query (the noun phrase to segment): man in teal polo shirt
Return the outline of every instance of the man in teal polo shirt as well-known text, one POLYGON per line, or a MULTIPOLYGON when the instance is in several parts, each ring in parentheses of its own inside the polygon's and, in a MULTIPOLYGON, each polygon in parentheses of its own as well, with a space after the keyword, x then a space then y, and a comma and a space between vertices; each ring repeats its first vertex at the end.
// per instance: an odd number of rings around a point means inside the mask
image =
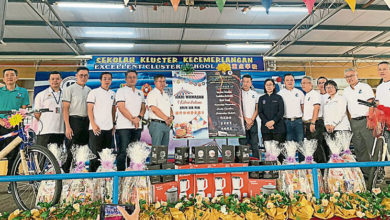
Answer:
MULTIPOLYGON (((13 69, 4 69, 3 72, 3 80, 6 85, 0 88, 0 111, 18 110, 21 108, 26 108, 29 104, 29 98, 27 90, 16 85, 17 78, 17 70, 13 69)), ((13 163, 18 151, 18 148, 16 148, 7 155, 8 161, 8 176, 10 173, 13 163)), ((16 129, 4 128, 4 121, 0 119, 0 136, 11 132, 16 129)), ((12 140, 12 138, 9 138, 0 142, 0 150, 6 147, 12 140)), ((0 114, 0 118, 2 119, 7 116, 0 114)))

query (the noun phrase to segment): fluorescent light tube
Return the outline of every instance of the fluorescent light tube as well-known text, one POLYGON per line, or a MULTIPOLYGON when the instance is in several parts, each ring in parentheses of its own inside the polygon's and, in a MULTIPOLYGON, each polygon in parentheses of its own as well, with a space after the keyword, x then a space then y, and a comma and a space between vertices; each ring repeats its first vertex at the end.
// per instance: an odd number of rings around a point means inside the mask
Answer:
POLYGON ((85 34, 90 35, 96 35, 113 36, 131 36, 135 34, 133 32, 119 31, 113 31, 107 30, 105 31, 86 31, 85 34))
POLYGON ((258 33, 227 33, 226 36, 237 37, 268 37, 269 35, 270 34, 258 33))
POLYGON ((112 9, 122 9, 126 7, 122 4, 115 4, 101 3, 97 3, 79 2, 56 2, 55 4, 60 7, 80 8, 93 8, 112 9))
POLYGON ((227 44, 226 47, 234 49, 267 49, 271 48, 271 45, 267 44, 227 44))
POLYGON ((99 48, 130 48, 134 47, 134 43, 84 43, 84 47, 85 47, 92 48, 90 47, 99 48))
MULTIPOLYGON (((307 8, 303 7, 271 7, 269 10, 270 14, 272 12, 284 12, 289 13, 289 12, 293 13, 295 12, 308 13, 307 8)), ((257 7, 251 7, 251 11, 255 11, 264 12, 266 11, 264 7, 260 6, 255 6, 257 7)))

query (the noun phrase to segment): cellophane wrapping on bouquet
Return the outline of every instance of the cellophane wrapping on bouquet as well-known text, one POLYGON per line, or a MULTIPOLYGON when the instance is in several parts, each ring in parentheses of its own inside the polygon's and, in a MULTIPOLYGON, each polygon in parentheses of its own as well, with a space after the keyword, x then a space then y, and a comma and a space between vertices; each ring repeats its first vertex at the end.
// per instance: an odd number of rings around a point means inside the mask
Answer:
POLYGON ((279 142, 274 140, 270 140, 272 141, 264 141, 265 151, 266 149, 265 160, 268 161, 277 161, 278 159, 279 154, 281 153, 281 149, 279 147, 279 142))
MULTIPOLYGON (((309 184, 305 176, 300 176, 299 171, 297 170, 284 170, 280 172, 280 189, 290 195, 292 195, 297 192, 310 192, 311 190, 309 186, 309 184)), ((283 164, 288 165, 298 164, 297 163, 296 158, 296 154, 299 144, 296 142, 292 141, 288 141, 284 143, 284 148, 282 152, 285 157, 283 164)))
MULTIPOLYGON (((94 179, 95 193, 93 200, 100 200, 104 202, 105 203, 112 203, 113 185, 113 179, 111 178, 97 178, 99 179, 94 179)), ((114 163, 116 159, 116 155, 114 154, 113 153, 113 149, 106 148, 99 152, 100 160, 101 164, 97 170, 97 172, 111 172, 116 171, 116 166, 115 168, 114 163)))
MULTIPOLYGON (((341 154, 342 159, 346 162, 357 162, 355 157, 352 153, 350 149, 350 145, 353 134, 352 132, 348 131, 341 131, 335 134, 335 138, 342 147, 343 150, 341 154)), ((352 191, 355 192, 363 192, 367 189, 366 188, 364 177, 362 172, 360 168, 356 167, 357 168, 348 168, 347 171, 347 179, 353 180, 353 187, 352 191)))
MULTIPOLYGON (((63 181, 63 188, 61 196, 61 202, 70 202, 75 200, 79 200, 92 199, 94 196, 94 187, 92 179, 74 179, 63 181)), ((95 155, 91 151, 87 145, 75 145, 71 150, 73 157, 73 161, 71 169, 71 173, 84 173, 88 172, 86 166, 86 162, 91 160, 95 158, 95 155)))
MULTIPOLYGON (((325 171, 325 185, 327 192, 331 193, 338 192, 353 192, 364 191, 359 186, 364 185, 364 181, 357 176, 353 177, 353 173, 351 168, 330 168, 325 171)), ((333 137, 329 134, 325 134, 325 139, 329 147, 331 152, 331 156, 329 162, 330 163, 343 163, 348 162, 340 156, 342 151, 343 151, 343 147, 342 143, 346 140, 340 140, 341 137, 338 135, 333 137)))
MULTIPOLYGON (((314 139, 309 140, 305 138, 302 144, 303 145, 299 145, 298 150, 305 158, 306 159, 300 163, 302 164, 313 164, 315 163, 314 158, 313 156, 317 148, 318 140, 314 139)), ((308 187, 310 187, 310 191, 306 191, 306 193, 310 193, 308 192, 314 193, 313 182, 313 178, 312 171, 313 170, 310 169, 306 170, 299 170, 300 176, 307 179, 308 183, 309 183, 308 187)), ((324 192, 324 183, 322 175, 319 169, 318 172, 318 178, 320 194, 324 192)))
MULTIPOLYGON (((39 186, 36 201, 36 205, 40 202, 51 202, 54 196, 55 191, 55 187, 56 181, 54 180, 45 180, 44 182, 43 180, 39 186)), ((56 144, 50 144, 49 143, 48 148, 55 157, 61 168, 62 161, 66 161, 66 153, 62 153, 61 148, 61 147, 56 144)), ((56 173, 53 166, 52 168, 51 166, 45 174, 54 174, 56 173)), ((62 169, 61 172, 63 173, 62 169)))
MULTIPOLYGON (((120 199, 121 203, 124 204, 130 203, 134 204, 135 203, 133 195, 138 194, 139 200, 145 200, 149 205, 152 201, 151 192, 151 185, 150 180, 148 176, 137 176, 135 177, 127 177, 122 179, 121 187, 120 192, 121 192, 120 199), (135 190, 138 193, 134 193, 135 190)), ((127 154, 131 161, 130 166, 125 170, 130 171, 138 171, 145 170, 145 165, 146 159, 149 155, 151 151, 151 147, 143 142, 135 142, 130 144, 127 150, 127 154)))

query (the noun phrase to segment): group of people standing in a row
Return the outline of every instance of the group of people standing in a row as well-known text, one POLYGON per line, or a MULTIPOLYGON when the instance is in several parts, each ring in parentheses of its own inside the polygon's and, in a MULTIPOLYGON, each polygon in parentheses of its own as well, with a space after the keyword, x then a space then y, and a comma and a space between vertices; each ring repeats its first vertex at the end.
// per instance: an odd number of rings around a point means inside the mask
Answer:
MULTIPOLYGON (((111 148, 115 132, 119 138, 119 143, 117 157, 117 169, 122 172, 126 167, 126 150, 129 143, 141 140, 142 122, 146 109, 144 93, 135 87, 137 82, 137 74, 136 70, 130 70, 125 73, 126 85, 118 89, 116 93, 109 88, 112 82, 112 74, 104 71, 100 76, 100 87, 93 89, 89 88, 86 84, 89 78, 89 70, 85 67, 79 67, 76 72, 76 83, 61 90, 61 84, 62 78, 61 73, 54 71, 49 74, 49 87, 36 95, 33 108, 38 109, 50 108, 51 112, 35 113, 35 118, 39 120, 37 139, 37 144, 46 146, 50 143, 55 143, 61 146, 66 139, 67 159, 62 165, 64 171, 69 173, 73 157, 71 153, 72 145, 88 145, 97 158, 90 161, 90 171, 95 172, 100 164, 98 152, 105 148, 111 148)), ((146 96, 149 109, 149 129, 153 145, 168 145, 170 128, 173 120, 173 114, 169 97, 164 91, 166 81, 164 75, 156 75, 154 78, 155 88, 146 96)), ((7 69, 3 71, 4 87, 0 89, 0 110, 6 111, 25 108, 30 104, 27 90, 16 85, 18 71, 14 69, 7 69)), ((5 127, 3 120, 0 120, 0 135, 10 133, 14 129, 5 127)), ((8 139, 0 143, 0 151, 9 143, 8 139)), ((16 154, 8 158, 11 165, 16 154)), ((0 114, 0 119, 6 116, 0 114)))
MULTIPOLYGON (((376 97, 371 86, 358 80, 358 72, 352 68, 346 69, 343 75, 349 86, 345 88, 342 95, 339 93, 337 83, 324 77, 320 77, 316 80, 318 91, 314 90, 313 79, 308 76, 304 76, 301 81, 302 88, 305 93, 295 87, 295 80, 293 74, 286 74, 283 78, 285 88, 277 92, 275 83, 273 79, 266 79, 264 85, 264 95, 258 97, 255 91, 251 90, 252 84, 252 78, 248 75, 243 76, 242 99, 246 131, 246 139, 241 139, 240 142, 251 146, 254 157, 259 157, 258 144, 258 130, 255 119, 258 115, 261 120, 261 134, 263 141, 275 140, 281 143, 288 141, 302 142, 304 138, 318 140, 318 146, 313 159, 319 163, 325 163, 329 160, 330 152, 324 139, 324 132, 333 133, 347 130, 353 132, 352 140, 357 160, 361 162, 375 160, 370 156, 374 141, 373 131, 367 128, 367 116, 370 108, 358 103, 358 99, 371 102, 375 101, 384 106, 390 107, 390 66, 388 62, 380 62, 378 66, 378 72, 382 82, 376 89, 376 97)), ((390 143, 390 131, 385 131, 386 142, 390 143)), ((364 175, 368 175, 369 168, 362 168, 364 175)))

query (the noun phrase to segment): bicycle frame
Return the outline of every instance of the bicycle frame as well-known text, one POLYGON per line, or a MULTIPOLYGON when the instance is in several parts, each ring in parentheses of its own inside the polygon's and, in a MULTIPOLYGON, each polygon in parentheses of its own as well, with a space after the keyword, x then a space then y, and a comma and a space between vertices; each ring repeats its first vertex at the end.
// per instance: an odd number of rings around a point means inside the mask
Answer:
POLYGON ((29 139, 28 138, 25 132, 24 127, 25 126, 21 125, 18 130, 14 131, 2 136, 0 136, 0 141, 13 137, 15 137, 12 142, 11 142, 1 151, 0 152, 0 160, 4 158, 6 156, 14 149, 20 144, 20 148, 19 152, 21 157, 22 165, 22 167, 24 175, 28 175, 29 174, 28 170, 28 166, 26 160, 25 153, 24 149, 27 144, 27 146, 31 145, 27 140, 29 139))

